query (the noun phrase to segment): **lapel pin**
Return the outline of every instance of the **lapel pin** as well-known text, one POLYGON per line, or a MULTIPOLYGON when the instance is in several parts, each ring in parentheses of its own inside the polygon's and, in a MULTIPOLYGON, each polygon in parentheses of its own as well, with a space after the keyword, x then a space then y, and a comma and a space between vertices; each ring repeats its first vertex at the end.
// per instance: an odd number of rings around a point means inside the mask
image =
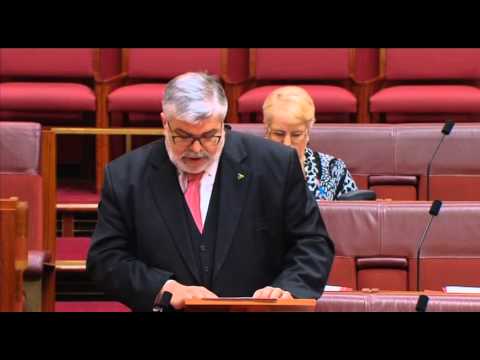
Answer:
POLYGON ((245 178, 245 175, 241 173, 238 173, 237 176, 237 180, 239 180, 239 181, 245 178))

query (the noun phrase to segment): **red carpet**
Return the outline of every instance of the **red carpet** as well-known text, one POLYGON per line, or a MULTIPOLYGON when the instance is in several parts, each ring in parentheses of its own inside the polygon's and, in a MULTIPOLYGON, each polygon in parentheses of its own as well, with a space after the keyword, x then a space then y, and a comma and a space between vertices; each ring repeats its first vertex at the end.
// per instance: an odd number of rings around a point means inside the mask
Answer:
POLYGON ((118 302, 100 301, 57 301, 55 305, 55 312, 132 312, 129 308, 122 304, 118 302))

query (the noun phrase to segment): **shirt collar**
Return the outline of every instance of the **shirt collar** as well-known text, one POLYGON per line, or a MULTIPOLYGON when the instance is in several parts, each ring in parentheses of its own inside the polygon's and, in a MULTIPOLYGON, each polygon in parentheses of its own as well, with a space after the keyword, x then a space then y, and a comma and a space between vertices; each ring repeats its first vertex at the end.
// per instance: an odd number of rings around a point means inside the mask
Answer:
MULTIPOLYGON (((206 169, 202 177, 201 182, 202 183, 204 182, 213 183, 215 179, 219 163, 220 157, 217 157, 213 163, 206 169)), ((177 173, 180 186, 183 192, 185 192, 187 187, 187 177, 185 173, 184 172, 177 168, 177 173)))

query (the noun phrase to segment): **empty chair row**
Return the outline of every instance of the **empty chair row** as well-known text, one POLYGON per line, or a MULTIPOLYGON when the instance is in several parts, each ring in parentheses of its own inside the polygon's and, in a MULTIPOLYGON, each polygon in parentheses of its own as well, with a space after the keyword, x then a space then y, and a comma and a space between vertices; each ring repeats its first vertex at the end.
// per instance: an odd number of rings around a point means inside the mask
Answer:
POLYGON ((311 95, 316 105, 318 122, 432 122, 454 113, 459 120, 470 122, 479 120, 480 108, 480 49, 365 49, 333 48, 309 49, 271 48, 241 49, 199 48, 181 49, 177 48, 145 49, 132 48, 128 49, 0 49, 1 107, 3 118, 29 119, 32 110, 47 122, 79 123, 81 119, 101 127, 120 122, 139 124, 158 120, 165 85, 171 78, 188 71, 207 71, 220 77, 225 86, 230 106, 228 122, 257 122, 261 120, 261 106, 267 95, 276 87, 287 84, 304 86, 311 95), (123 116, 117 119, 109 115, 120 112, 123 116), (96 112, 95 120, 84 116, 96 112))

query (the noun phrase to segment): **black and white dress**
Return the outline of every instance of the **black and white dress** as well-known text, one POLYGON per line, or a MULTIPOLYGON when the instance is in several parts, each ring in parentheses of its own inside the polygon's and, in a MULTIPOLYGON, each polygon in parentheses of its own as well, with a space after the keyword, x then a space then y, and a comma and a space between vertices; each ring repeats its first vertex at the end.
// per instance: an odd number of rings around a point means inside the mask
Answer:
POLYGON ((304 171, 308 188, 314 195, 316 200, 335 200, 338 196, 349 192, 358 190, 357 186, 355 182, 343 161, 327 154, 316 152, 309 148, 306 148, 305 153, 304 171))

